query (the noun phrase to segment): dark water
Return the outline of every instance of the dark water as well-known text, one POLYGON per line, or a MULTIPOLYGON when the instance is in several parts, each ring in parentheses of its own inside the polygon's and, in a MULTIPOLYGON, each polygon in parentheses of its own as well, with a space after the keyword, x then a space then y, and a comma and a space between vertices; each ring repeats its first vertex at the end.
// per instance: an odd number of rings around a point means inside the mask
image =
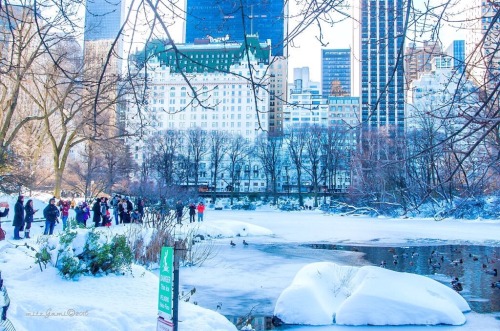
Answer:
MULTIPOLYGON (((308 256, 317 261, 329 261, 329 256, 334 260, 332 251, 344 251, 357 252, 356 257, 349 256, 348 265, 374 265, 401 272, 407 272, 427 276, 451 287, 451 280, 457 277, 464 288, 460 293, 467 301, 473 311, 480 313, 489 313, 500 312, 500 289, 491 287, 492 282, 500 281, 500 273, 496 276, 489 273, 496 269, 500 272, 500 247, 460 245, 408 246, 388 246, 384 247, 341 245, 319 243, 317 244, 291 245, 265 245, 260 249, 270 254, 293 258, 308 256)), ((249 317, 255 330, 285 330, 285 327, 277 328, 271 323, 272 316, 226 316, 240 329, 249 317)))

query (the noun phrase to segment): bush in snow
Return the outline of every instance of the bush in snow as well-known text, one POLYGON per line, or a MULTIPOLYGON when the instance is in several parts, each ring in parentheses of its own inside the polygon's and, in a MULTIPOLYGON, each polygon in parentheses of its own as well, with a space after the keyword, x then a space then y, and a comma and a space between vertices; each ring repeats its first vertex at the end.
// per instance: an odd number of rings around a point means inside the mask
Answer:
POLYGON ((131 272, 131 265, 133 261, 133 255, 131 250, 124 235, 113 235, 110 239, 102 233, 94 229, 90 231, 83 230, 77 231, 66 231, 59 236, 58 242, 55 241, 57 237, 45 237, 40 240, 40 250, 37 254, 37 259, 46 265, 49 262, 56 267, 64 278, 71 279, 76 279, 81 275, 99 275, 112 273, 121 274, 127 272, 131 272))

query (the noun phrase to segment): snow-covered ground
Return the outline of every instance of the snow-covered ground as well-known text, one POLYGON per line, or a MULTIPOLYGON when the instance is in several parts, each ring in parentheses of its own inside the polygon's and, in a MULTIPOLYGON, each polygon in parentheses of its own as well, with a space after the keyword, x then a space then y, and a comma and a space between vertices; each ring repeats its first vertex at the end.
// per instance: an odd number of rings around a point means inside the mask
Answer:
MULTIPOLYGON (((500 247, 500 220, 484 220, 468 221, 448 219, 437 222, 430 219, 401 219, 337 216, 316 211, 282 212, 266 207, 253 211, 206 210, 203 224, 185 225, 177 230, 180 235, 190 227, 194 227, 208 239, 202 244, 210 247, 213 254, 199 267, 184 267, 180 269, 181 290, 198 289, 189 302, 180 305, 180 331, 236 330, 217 311, 227 315, 245 315, 254 307, 254 311, 271 313, 280 295, 293 281, 299 271, 309 264, 328 260, 344 266, 357 265, 359 259, 355 252, 337 251, 326 259, 323 252, 316 252, 311 256, 294 257, 294 251, 282 250, 283 244, 322 242, 348 244, 393 245, 433 243, 467 243, 500 247), (281 247, 278 255, 271 254, 277 247, 281 247), (243 238, 248 242, 248 246, 242 244, 243 238), (228 243, 233 240, 235 248, 228 243), (191 305, 194 300, 199 306, 191 305)), ((13 246, 25 241, 12 241, 12 222, 14 201, 10 201, 11 211, 7 219, 2 218, 2 226, 7 232, 7 240, 0 243, 0 268, 11 299, 8 316, 18 330, 152 330, 156 329, 158 290, 158 279, 156 275, 140 266, 134 266, 130 276, 82 277, 77 281, 63 280, 54 268, 49 267, 41 273, 34 261, 33 254, 26 248, 13 246)), ((466 324, 459 326, 435 326, 441 330, 500 330, 499 314, 483 314, 465 312, 466 324)), ((294 327, 293 330, 399 330, 401 327, 384 327, 327 325, 316 327, 294 327)), ((33 238, 25 242, 33 244, 44 229, 36 222, 31 233, 33 238)), ((406 326, 408 330, 429 330, 429 326, 406 326)), ((108 231, 124 232, 124 226, 112 226, 108 231)), ((43 210, 43 202, 35 202, 35 209, 43 210)), ((298 310, 303 303, 297 302, 294 306, 298 310)), ((56 226, 56 232, 61 230, 62 224, 56 226)))

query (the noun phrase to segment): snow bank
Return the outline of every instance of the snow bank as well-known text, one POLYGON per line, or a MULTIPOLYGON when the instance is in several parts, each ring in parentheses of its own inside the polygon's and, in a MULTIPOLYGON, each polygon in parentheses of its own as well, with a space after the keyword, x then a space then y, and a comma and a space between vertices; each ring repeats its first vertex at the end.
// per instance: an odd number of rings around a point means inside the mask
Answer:
POLYGON ((290 324, 325 325, 331 324, 350 325, 435 325, 440 324, 461 325, 467 322, 463 312, 470 310, 469 304, 461 296, 450 288, 438 282, 426 277, 413 274, 397 272, 373 266, 357 267, 340 266, 330 262, 321 262, 307 265, 298 272, 291 285, 282 292, 276 303, 274 314, 284 322, 290 324))
POLYGON ((209 222, 202 222, 188 223, 179 229, 179 233, 185 235, 190 232, 194 235, 201 235, 208 238, 231 238, 236 237, 259 236, 269 236, 274 235, 272 231, 266 228, 245 222, 234 220, 214 220, 209 222))
MULTIPOLYGON (((156 330, 159 284, 158 277, 141 266, 132 265, 132 272, 121 275, 110 274, 104 277, 81 276, 78 281, 65 280, 58 274, 58 270, 49 263, 42 271, 35 262, 34 253, 24 243, 37 247, 36 239, 12 242, 11 240, 0 241, 0 269, 11 300, 11 304, 7 314, 17 331, 32 330, 108 330, 112 331, 135 330, 156 330)), ((237 331, 236 327, 219 313, 182 301, 179 308, 179 331, 237 331)), ((75 247, 78 251, 82 246, 80 237, 84 238, 87 230, 79 229, 75 247)), ((49 240, 54 245, 58 245, 58 236, 51 236, 49 240)))

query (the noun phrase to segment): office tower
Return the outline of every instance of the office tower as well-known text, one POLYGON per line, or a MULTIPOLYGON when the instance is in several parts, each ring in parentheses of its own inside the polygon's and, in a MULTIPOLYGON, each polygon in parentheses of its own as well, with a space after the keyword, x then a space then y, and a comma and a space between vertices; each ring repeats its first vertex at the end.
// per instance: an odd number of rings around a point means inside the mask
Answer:
POLYGON ((284 48, 284 38, 286 34, 286 25, 285 18, 287 14, 284 0, 244 0, 240 1, 230 0, 187 0, 186 7, 186 32, 185 43, 191 43, 200 38, 206 38, 209 36, 218 40, 242 42, 246 35, 255 34, 259 36, 259 40, 263 42, 270 39, 272 47, 272 56, 281 56, 286 55, 284 48))
POLYGON ((361 37, 360 41, 361 101, 361 107, 362 123, 366 129, 396 128, 396 132, 404 132, 404 69, 403 50, 404 37, 403 24, 403 0, 361 0, 360 11, 361 37))
POLYGON ((322 93, 325 98, 330 95, 347 96, 351 95, 351 53, 350 49, 323 49, 321 55, 322 77, 322 93))
POLYGON ((287 94, 288 84, 287 80, 288 70, 288 62, 286 57, 276 56, 272 58, 270 66, 270 73, 269 92, 270 96, 269 113, 269 131, 273 133, 281 133, 283 130, 283 108, 287 101, 287 94))
POLYGON ((442 56, 442 48, 440 42, 426 41, 422 44, 410 43, 405 49, 405 73, 406 83, 408 87, 411 83, 411 82, 419 78, 423 73, 430 72, 432 69, 432 60, 437 56, 442 56))
POLYGON ((491 92, 496 90, 500 74, 500 51, 498 47, 498 40, 500 40, 500 23, 498 19, 498 13, 500 9, 499 1, 471 0, 467 7, 468 34, 466 40, 467 70, 476 84, 483 87, 486 91, 491 92))
POLYGON ((87 92, 91 95, 96 94, 97 96, 94 107, 95 117, 102 117, 96 121, 110 124, 106 131, 101 134, 111 137, 115 136, 124 130, 124 110, 119 101, 122 97, 119 92, 118 83, 120 79, 123 54, 123 37, 120 33, 124 10, 124 1, 92 0, 87 0, 86 5, 84 35, 84 77, 88 85, 87 92))
POLYGON ((452 68, 456 71, 457 74, 461 74, 464 73, 465 67, 465 40, 455 40, 446 48, 445 53, 451 57, 452 64, 452 68))
POLYGON ((86 0, 86 7, 85 22, 84 41, 108 40, 109 39, 114 40, 118 34, 121 26, 122 18, 122 14, 124 10, 124 1, 86 0))
POLYGON ((290 91, 290 93, 302 93, 302 90, 307 89, 309 89, 310 81, 310 72, 309 67, 302 67, 300 68, 294 68, 293 71, 293 90, 290 91))
POLYGON ((92 65, 101 67, 103 63, 105 63, 111 48, 114 47, 114 56, 109 59, 106 70, 116 74, 120 73, 123 43, 122 36, 119 35, 121 27, 124 10, 124 1, 119 0, 114 2, 103 0, 87 0, 86 5, 84 36, 85 59, 87 67, 92 65), (96 61, 99 63, 91 63, 96 61))

